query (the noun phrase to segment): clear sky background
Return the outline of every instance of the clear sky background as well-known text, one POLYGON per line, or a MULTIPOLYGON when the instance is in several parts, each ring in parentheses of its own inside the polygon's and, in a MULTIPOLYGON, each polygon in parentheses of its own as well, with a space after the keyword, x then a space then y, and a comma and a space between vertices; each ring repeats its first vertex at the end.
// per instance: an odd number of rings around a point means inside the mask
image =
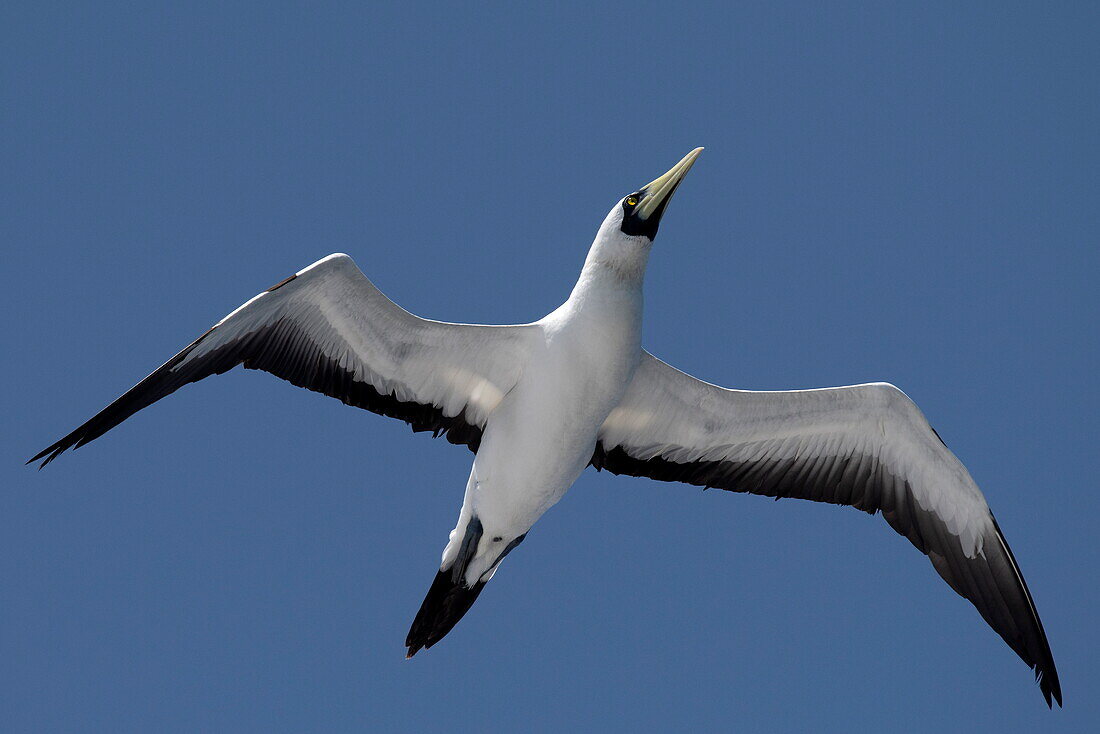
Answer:
POLYGON ((146 3, 53 5, 5 3, 0 11, 0 216, 5 334, 0 464, 0 727, 5 731, 531 731, 725 729, 736 731, 1086 731, 1100 716, 1096 459, 1100 212, 1100 12, 1095 4, 938 3, 554 4, 484 7, 146 3), (1060 670, 1067 708, 1049 713, 1027 667, 885 522, 852 510, 587 473, 509 558, 468 616, 441 644, 406 663, 403 642, 460 506, 470 453, 259 373, 239 371, 189 387, 38 473, 22 461, 83 421, 247 298, 328 253, 344 250, 396 302, 428 318, 495 323, 534 321, 566 298, 597 226, 616 198, 655 177, 698 144, 708 147, 670 205, 649 264, 644 340, 653 353, 700 377, 729 386, 774 390, 889 380, 913 397, 982 487, 1030 583, 1060 670))

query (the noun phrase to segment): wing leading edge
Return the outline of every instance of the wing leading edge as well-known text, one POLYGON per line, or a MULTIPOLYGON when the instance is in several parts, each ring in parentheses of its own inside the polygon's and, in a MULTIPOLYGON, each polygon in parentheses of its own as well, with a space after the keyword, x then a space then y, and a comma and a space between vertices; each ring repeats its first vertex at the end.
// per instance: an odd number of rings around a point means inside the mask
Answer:
POLYGON ((898 388, 882 383, 816 390, 769 392, 730 390, 699 381, 646 353, 621 403, 602 425, 592 465, 615 473, 775 497, 790 497, 851 506, 872 514, 880 511, 889 524, 929 557, 938 574, 958 593, 970 601, 993 628, 1033 670, 1048 705, 1062 700, 1058 676, 1045 632, 1022 574, 984 498, 961 462, 947 449, 916 406, 898 388))
POLYGON ((186 385, 238 366, 266 371, 291 383, 341 400, 345 403, 408 422, 415 431, 429 431, 476 451, 489 414, 517 381, 526 361, 529 327, 452 324, 418 318, 393 303, 368 280, 346 254, 328 256, 249 300, 84 424, 34 456, 28 463, 40 460, 43 467, 65 451, 94 440, 135 413, 186 385))

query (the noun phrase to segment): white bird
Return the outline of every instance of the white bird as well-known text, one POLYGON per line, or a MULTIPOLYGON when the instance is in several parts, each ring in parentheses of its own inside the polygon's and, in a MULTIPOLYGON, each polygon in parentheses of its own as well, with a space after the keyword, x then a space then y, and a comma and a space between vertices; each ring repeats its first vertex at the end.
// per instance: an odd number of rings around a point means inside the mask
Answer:
POLYGON ((598 230, 568 301, 535 323, 510 326, 452 324, 418 318, 389 301, 344 254, 329 255, 246 302, 90 420, 31 459, 44 466, 68 449, 82 446, 181 386, 236 367, 264 370, 293 383, 468 446, 475 454, 458 520, 442 555, 440 567, 406 639, 409 656, 440 641, 466 612, 503 561, 543 513, 557 502, 586 468, 776 497, 793 497, 852 506, 872 514, 877 513, 930 558, 935 569, 1033 669, 1047 703, 1063 700, 1052 655, 1028 588, 985 499, 961 462, 941 441, 918 408, 897 387, 881 383, 812 390, 765 392, 726 389, 695 379, 652 356, 641 347, 642 287, 648 256, 666 205, 702 148, 693 150, 663 176, 616 202, 598 230))

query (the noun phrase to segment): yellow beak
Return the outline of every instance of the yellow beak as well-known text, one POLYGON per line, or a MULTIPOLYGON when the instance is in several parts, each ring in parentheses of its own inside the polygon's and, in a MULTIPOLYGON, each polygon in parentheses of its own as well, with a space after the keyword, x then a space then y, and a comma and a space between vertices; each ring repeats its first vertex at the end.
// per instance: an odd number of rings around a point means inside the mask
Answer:
POLYGON ((634 212, 636 216, 643 220, 647 220, 656 213, 660 215, 683 177, 690 169, 698 156, 705 148, 699 147, 687 154, 670 170, 641 189, 643 197, 634 212))

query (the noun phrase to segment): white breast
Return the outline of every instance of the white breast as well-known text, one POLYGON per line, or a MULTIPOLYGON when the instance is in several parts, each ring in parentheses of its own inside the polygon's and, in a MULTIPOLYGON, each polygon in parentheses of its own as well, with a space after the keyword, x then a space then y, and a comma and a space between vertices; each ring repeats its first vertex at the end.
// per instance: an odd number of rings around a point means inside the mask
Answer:
POLYGON ((536 324, 544 337, 535 349, 522 377, 491 417, 474 465, 473 510, 488 525, 524 532, 539 516, 560 499, 590 461, 599 428, 622 397, 640 358, 641 298, 618 295, 608 298, 571 300, 536 324))

